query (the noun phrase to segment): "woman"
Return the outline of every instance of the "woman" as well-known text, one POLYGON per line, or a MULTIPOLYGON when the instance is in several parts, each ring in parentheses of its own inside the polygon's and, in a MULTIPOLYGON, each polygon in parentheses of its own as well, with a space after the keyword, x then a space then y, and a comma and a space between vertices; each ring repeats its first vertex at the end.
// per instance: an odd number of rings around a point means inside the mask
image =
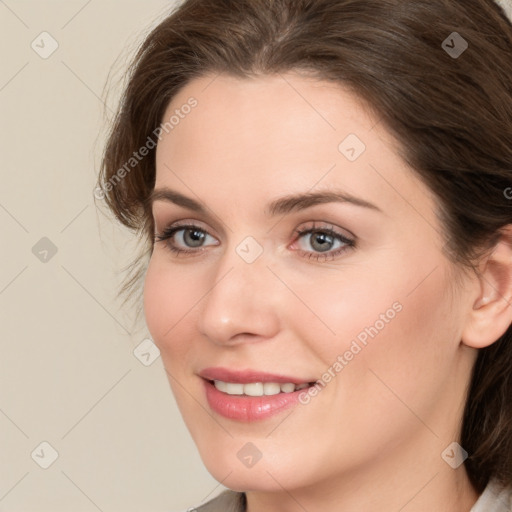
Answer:
POLYGON ((143 276, 145 321, 162 358, 176 401, 208 471, 229 490, 197 510, 220 511, 507 511, 512 510, 512 330, 512 25, 503 8, 490 0, 188 0, 154 29, 138 51, 105 151, 99 184, 114 215, 147 241, 126 292, 143 276))

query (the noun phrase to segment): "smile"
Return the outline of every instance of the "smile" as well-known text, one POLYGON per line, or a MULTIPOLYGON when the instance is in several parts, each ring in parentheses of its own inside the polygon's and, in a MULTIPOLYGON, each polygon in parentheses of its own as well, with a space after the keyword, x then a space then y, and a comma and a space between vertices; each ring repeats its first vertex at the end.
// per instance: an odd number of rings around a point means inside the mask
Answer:
POLYGON ((297 384, 291 383, 262 382, 242 383, 225 382, 220 380, 214 380, 213 383, 216 389, 229 395, 241 395, 257 397, 276 395, 282 393, 290 393, 309 387, 310 384, 306 383, 297 384))

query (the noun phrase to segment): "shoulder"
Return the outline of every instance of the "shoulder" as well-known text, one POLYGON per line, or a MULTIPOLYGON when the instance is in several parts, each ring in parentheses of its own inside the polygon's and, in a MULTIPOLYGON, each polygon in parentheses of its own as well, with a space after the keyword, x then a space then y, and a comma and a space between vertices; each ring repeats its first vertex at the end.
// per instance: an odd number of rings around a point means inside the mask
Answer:
POLYGON ((182 512, 245 512, 245 495, 246 494, 229 490, 226 490, 218 496, 200 506, 190 508, 182 512))

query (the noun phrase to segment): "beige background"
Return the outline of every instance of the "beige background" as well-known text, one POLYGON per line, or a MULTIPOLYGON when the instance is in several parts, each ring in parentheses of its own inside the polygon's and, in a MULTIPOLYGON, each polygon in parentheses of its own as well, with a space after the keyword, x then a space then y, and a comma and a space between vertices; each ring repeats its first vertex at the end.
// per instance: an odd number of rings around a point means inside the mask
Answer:
POLYGON ((138 347, 149 335, 143 321, 133 327, 134 312, 121 306, 115 295, 121 279, 120 271, 135 251, 130 234, 109 220, 95 206, 93 192, 105 128, 104 111, 115 108, 117 91, 104 102, 104 87, 112 67, 118 76, 138 41, 174 6, 174 1, 80 0, 0 0, 0 110, 1 170, 0 209, 1 250, 0 283, 1 354, 0 361, 0 511, 104 511, 180 511, 220 492, 221 488, 205 469, 175 405, 160 357, 147 366, 136 356, 138 347), (51 50, 52 37, 58 44, 57 50, 45 59, 40 55, 51 50), (48 241, 39 242, 45 236, 58 251, 52 256, 48 241))

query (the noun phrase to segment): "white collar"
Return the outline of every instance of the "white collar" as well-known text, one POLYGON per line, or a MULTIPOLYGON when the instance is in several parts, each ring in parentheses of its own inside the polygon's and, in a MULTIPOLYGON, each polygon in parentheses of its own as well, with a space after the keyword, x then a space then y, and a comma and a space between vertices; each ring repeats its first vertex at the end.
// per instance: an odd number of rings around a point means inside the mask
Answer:
POLYGON ((512 0, 495 0, 498 5, 500 5, 505 12, 512 24, 512 0))
POLYGON ((471 509, 470 512, 508 512, 512 510, 512 494, 511 489, 500 487, 494 479, 491 479, 481 495, 471 509))

